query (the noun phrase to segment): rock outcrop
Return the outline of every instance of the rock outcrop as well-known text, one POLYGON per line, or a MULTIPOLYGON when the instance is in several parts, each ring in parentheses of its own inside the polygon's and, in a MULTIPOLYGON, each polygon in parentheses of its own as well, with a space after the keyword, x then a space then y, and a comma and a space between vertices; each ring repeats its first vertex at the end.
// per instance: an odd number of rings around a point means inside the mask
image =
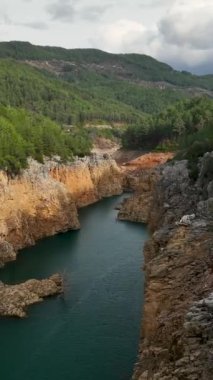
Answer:
POLYGON ((61 276, 56 274, 47 279, 41 280, 32 279, 18 285, 5 285, 2 283, 0 283, 0 315, 2 316, 17 317, 21 318, 26 317, 26 311, 27 307, 33 304, 43 301, 43 298, 55 295, 61 293, 63 290, 63 282, 61 276))
POLYGON ((50 165, 50 174, 54 180, 64 185, 66 189, 72 197, 78 207, 83 207, 99 200, 105 197, 121 194, 123 190, 122 183, 122 179, 123 177, 120 170, 114 160, 109 158, 101 160, 95 156, 92 160, 87 158, 78 161, 71 165, 50 165))
POLYGON ((104 197, 122 193, 122 175, 118 167, 114 161, 109 159, 103 159, 91 158, 79 160, 72 164, 68 165, 61 165, 54 162, 48 162, 43 165, 31 160, 29 168, 20 175, 12 179, 3 172, 0 172, 0 202, 1 206, 0 223, 0 267, 6 262, 15 259, 17 250, 34 244, 36 240, 72 229, 79 229, 79 225, 77 209, 97 201, 104 197))
POLYGON ((126 199, 123 202, 118 215, 118 219, 123 220, 128 220, 133 222, 137 222, 148 223, 149 218, 150 208, 153 202, 153 191, 157 182, 159 181, 160 175, 160 170, 161 166, 169 160, 173 158, 174 154, 172 153, 149 153, 141 156, 124 164, 122 168, 125 174, 124 183, 124 188, 128 191, 134 191, 134 196, 126 199))
POLYGON ((6 241, 0 240, 0 267, 4 266, 4 264, 10 261, 12 261, 16 259, 16 252, 11 244, 6 241))
POLYGON ((136 172, 140 169, 151 169, 163 164, 170 160, 174 157, 174 153, 170 152, 166 152, 168 153, 150 153, 144 154, 140 156, 135 159, 129 161, 124 164, 125 168, 128 172, 136 172))
MULTIPOLYGON (((120 214, 127 218, 129 213, 130 220, 147 221, 153 234, 151 238, 146 244, 144 252, 145 258, 145 299, 141 333, 141 340, 139 354, 133 377, 134 380, 210 380, 212 376, 213 348, 213 305, 212 301, 213 279, 213 193, 213 153, 207 153, 200 162, 198 179, 194 183, 190 178, 186 161, 183 161, 165 165, 157 169, 156 173, 157 177, 153 177, 153 170, 150 171, 150 180, 154 186, 147 185, 152 194, 147 197, 146 191, 143 187, 141 192, 136 185, 136 195, 121 207, 120 214), (195 214, 193 217, 187 218, 188 223, 180 223, 184 216, 195 214), (147 207, 143 205, 149 197, 147 207), (152 178, 158 178, 154 182, 152 178)), ((135 179, 143 178, 143 174, 135 179)))
POLYGON ((124 199, 121 206, 118 216, 118 220, 128 220, 134 222, 148 223, 150 211, 151 206, 153 202, 153 192, 155 185, 159 179, 160 174, 158 168, 154 169, 146 169, 136 174, 132 174, 126 176, 125 183, 125 188, 134 191, 134 196, 124 199))
MULTIPOLYGON (((13 179, 9 178, 5 173, 0 173, 0 185, 1 187, 0 200, 1 205, 0 236, 2 242, 0 247, 4 244, 10 244, 16 251, 26 246, 33 245, 35 241, 46 236, 51 236, 58 232, 70 229, 75 229, 79 228, 76 205, 71 195, 62 184, 52 179, 48 172, 48 170, 35 162, 32 162, 30 168, 24 171, 22 175, 13 179)), ((7 256, 3 255, 1 247, 0 250, 1 263, 4 257, 7 262, 7 256)))
MULTIPOLYGON (((78 160, 69 165, 63 165, 50 161, 43 165, 31 160, 29 168, 20 175, 14 178, 9 177, 5 172, 0 172, 0 202, 1 206, 0 221, 0 267, 12 260, 16 260, 16 252, 21 248, 32 245, 39 239, 72 229, 80 228, 78 217, 78 208, 94 203, 102 198, 122 193, 123 176, 114 160, 95 157, 78 160)), ((39 302, 45 297, 56 294, 62 290, 62 280, 56 275, 46 280, 30 280, 25 283, 11 286, 0 283, 0 315, 22 317, 26 316, 26 307, 34 303, 39 302)))

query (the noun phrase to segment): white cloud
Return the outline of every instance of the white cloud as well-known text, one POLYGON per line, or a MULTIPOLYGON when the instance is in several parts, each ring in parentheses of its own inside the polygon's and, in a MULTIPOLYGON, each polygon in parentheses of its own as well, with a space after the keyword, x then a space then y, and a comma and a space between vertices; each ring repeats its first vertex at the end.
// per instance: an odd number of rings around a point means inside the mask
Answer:
POLYGON ((99 0, 15 0, 1 0, 0 7, 0 38, 10 40, 14 39, 27 40, 33 43, 45 45, 60 45, 68 48, 79 47, 94 47, 113 52, 134 52, 151 55, 178 68, 185 69, 192 69, 197 66, 210 67, 213 60, 213 48, 212 44, 213 26, 213 0, 135 0, 131 2, 127 0, 102 0, 101 6, 99 0))
POLYGON ((131 45, 132 46, 134 40, 139 38, 138 37, 143 35, 145 31, 144 26, 140 23, 135 21, 126 19, 122 19, 104 26, 100 26, 100 36, 98 42, 102 40, 105 47, 108 50, 116 52, 117 51, 127 51, 131 45))
POLYGON ((189 7, 189 4, 185 5, 185 3, 179 5, 177 4, 161 21, 159 25, 159 32, 164 38, 166 42, 182 47, 182 46, 200 50, 205 50, 211 49, 212 45, 213 25, 213 3, 206 1, 199 1, 197 3, 193 2, 194 6, 189 7))
POLYGON ((46 6, 46 12, 50 15, 52 20, 63 22, 69 22, 75 19, 79 19, 83 18, 89 21, 95 21, 101 17, 108 9, 112 5, 107 3, 102 5, 96 4, 87 5, 86 3, 81 4, 81 2, 77 2, 74 0, 55 0, 55 2, 51 3, 46 6))
POLYGON ((186 1, 174 1, 162 18, 158 22, 150 23, 150 25, 130 19, 123 19, 104 25, 100 27, 99 36, 94 43, 96 47, 100 46, 101 40, 108 51, 119 52, 134 52, 148 54, 167 62, 178 68, 185 68, 192 69, 197 66, 204 65, 213 61, 213 46, 212 42, 213 28, 213 5, 212 1, 206 0, 190 0, 186 1))
POLYGON ((213 46, 212 42, 213 28, 213 3, 209 0, 189 0, 187 1, 176 1, 169 11, 158 24, 159 31, 157 35, 157 40, 153 48, 153 53, 162 59, 168 60, 179 68, 185 66, 192 69, 199 65, 205 64, 208 62, 213 62, 213 46))
POLYGON ((48 29, 48 24, 44 22, 40 21, 29 21, 27 22, 22 23, 18 23, 15 25, 19 25, 21 26, 30 28, 38 30, 44 30, 48 29))
POLYGON ((57 0, 53 3, 51 3, 46 6, 47 13, 51 16, 52 20, 58 20, 66 22, 68 22, 72 20, 75 14, 75 9, 72 3, 68 0, 57 0))

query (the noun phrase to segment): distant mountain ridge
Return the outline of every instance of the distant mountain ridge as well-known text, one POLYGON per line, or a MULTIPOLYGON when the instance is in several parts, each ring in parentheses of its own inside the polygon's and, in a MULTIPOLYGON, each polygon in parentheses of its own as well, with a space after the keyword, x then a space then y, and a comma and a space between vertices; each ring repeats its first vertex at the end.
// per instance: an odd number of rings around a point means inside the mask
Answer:
POLYGON ((113 73, 114 75, 127 80, 138 81, 142 80, 147 81, 159 82, 163 81, 181 87, 199 87, 213 91, 213 75, 208 75, 198 76, 182 70, 182 72, 175 70, 167 64, 158 61, 150 56, 138 54, 114 54, 95 49, 66 49, 61 47, 41 46, 32 45, 30 42, 10 41, 12 42, 0 42, 0 58, 12 58, 18 60, 27 60, 50 61, 54 60, 63 61, 74 62, 81 65, 85 65, 94 71, 101 71, 101 65, 102 67, 102 72, 109 75, 113 73))
POLYGON ((174 70, 167 64, 160 62, 149 56, 136 54, 113 54, 94 49, 67 49, 56 47, 35 46, 27 42, 11 41, 13 42, 0 42, 0 104, 7 106, 20 107, 48 116, 53 120, 65 125, 81 125, 105 122, 112 124, 117 123, 128 125, 142 123, 146 114, 157 114, 180 99, 202 96, 213 97, 213 75, 205 76, 198 76, 185 72, 181 72, 174 70))

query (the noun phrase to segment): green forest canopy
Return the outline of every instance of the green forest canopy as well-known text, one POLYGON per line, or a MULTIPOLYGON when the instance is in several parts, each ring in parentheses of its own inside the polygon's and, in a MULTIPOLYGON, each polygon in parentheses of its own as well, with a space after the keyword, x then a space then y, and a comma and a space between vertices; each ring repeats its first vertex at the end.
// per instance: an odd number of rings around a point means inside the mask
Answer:
POLYGON ((120 100, 109 96, 105 92, 95 94, 88 88, 79 88, 73 84, 58 79, 54 76, 31 67, 25 64, 8 60, 0 60, 0 104, 26 108, 27 109, 45 115, 58 122, 65 124, 81 124, 93 120, 105 120, 109 122, 117 122, 121 121, 132 122, 138 120, 142 117, 143 113, 135 108, 131 105, 126 104, 120 100))
POLYGON ((27 158, 30 156, 39 161, 43 161, 44 156, 51 157, 56 155, 60 156, 62 160, 72 160, 74 154, 81 156, 89 154, 91 149, 91 142, 85 130, 81 128, 75 128, 70 134, 63 132, 60 126, 48 118, 37 114, 28 112, 24 110, 1 106, 0 109, 0 169, 6 170, 10 173, 18 173, 21 168, 25 168, 27 165, 27 158))
POLYGON ((129 126, 124 133, 122 138, 124 147, 129 148, 156 149, 157 147, 161 149, 177 149, 185 144, 185 146, 196 139, 201 140, 207 139, 213 147, 213 100, 205 97, 181 101, 174 105, 167 108, 167 109, 155 116, 150 115, 145 117, 142 123, 129 126))
POLYGON ((57 122, 69 125, 106 122, 110 124, 121 123, 125 125, 138 123, 144 119, 144 114, 156 114, 177 101, 186 98, 199 94, 206 94, 213 97, 213 76, 196 76, 189 73, 184 73, 174 70, 169 66, 145 55, 129 54, 111 54, 93 49, 80 49, 68 50, 60 48, 34 46, 28 43, 20 42, 2 43, 0 45, 0 104, 26 108, 49 117, 57 122), (31 66, 25 62, 30 60, 38 65, 39 69, 31 66), (51 65, 51 71, 44 70, 51 65))
MULTIPOLYGON (((169 66, 147 56, 134 54, 118 55, 111 54, 92 49, 82 49, 69 50, 57 48, 34 46, 28 43, 13 42, 11 43, 0 43, 0 168, 15 173, 27 166, 27 158, 31 156, 41 162, 45 156, 50 157, 56 155, 61 156, 62 160, 71 160, 74 155, 82 156, 90 153, 92 144, 90 136, 94 137, 98 133, 94 129, 82 128, 87 123, 101 123, 129 125, 127 128, 110 131, 110 136, 122 136, 123 146, 127 148, 154 149, 186 149, 190 146, 195 146, 195 152, 213 148, 213 101, 210 97, 213 86, 213 75, 200 77, 187 73, 182 73, 174 70, 169 66), (61 75, 32 67, 22 61, 29 59, 41 61, 46 59, 57 60, 56 67, 60 60, 78 63, 73 65, 62 64, 63 69, 61 75), (200 91, 198 87, 202 88, 201 94, 206 93, 209 97, 186 99, 200 91), (152 84, 158 81, 163 81, 167 83, 163 88, 152 84), (151 81, 145 85, 140 81, 151 81), (193 93, 187 86, 194 88, 193 93), (167 85, 169 83, 179 87, 167 85)), ((109 131, 102 131, 103 136, 109 136, 109 131)))
POLYGON ((205 88, 213 91, 213 75, 197 76, 185 71, 177 71, 167 64, 158 61, 150 56, 139 54, 113 54, 95 49, 67 49, 59 47, 41 46, 32 45, 28 42, 13 41, 9 42, 0 42, 0 58, 12 58, 18 60, 59 60, 75 62, 79 65, 89 65, 93 64, 100 65, 104 65, 107 69, 104 70, 104 74, 108 73, 108 75, 116 72, 116 68, 122 67, 122 71, 119 70, 119 75, 127 80, 131 80, 164 81, 175 85, 184 87, 188 86, 205 88))

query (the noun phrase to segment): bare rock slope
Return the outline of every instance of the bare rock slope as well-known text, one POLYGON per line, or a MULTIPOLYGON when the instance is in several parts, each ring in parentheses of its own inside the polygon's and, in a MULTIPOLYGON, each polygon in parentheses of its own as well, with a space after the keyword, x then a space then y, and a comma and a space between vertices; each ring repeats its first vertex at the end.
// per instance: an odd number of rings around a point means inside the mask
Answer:
MULTIPOLYGON (((133 376, 133 380, 211 380, 213 371, 213 304, 212 300, 213 294, 213 174, 213 153, 207 153, 200 162, 198 179, 194 182, 190 179, 186 161, 164 165, 156 169, 156 175, 153 174, 153 169, 142 173, 136 177, 136 194, 125 203, 120 211, 121 218, 128 219, 128 212, 130 220, 148 222, 153 235, 145 247, 145 301, 141 331, 141 340, 138 359, 133 376)), ((135 187, 135 182, 131 181, 135 187)))
POLYGON ((59 232, 64 232, 68 230, 80 228, 77 209, 95 202, 102 198, 122 193, 122 175, 118 167, 114 161, 109 159, 86 158, 69 165, 62 165, 55 162, 47 162, 44 166, 35 161, 31 161, 29 168, 23 172, 20 176, 13 178, 8 177, 6 173, 0 172, 0 205, 1 210, 0 217, 0 266, 9 261, 15 259, 15 251, 35 243, 35 241, 44 237, 53 235, 59 232))

